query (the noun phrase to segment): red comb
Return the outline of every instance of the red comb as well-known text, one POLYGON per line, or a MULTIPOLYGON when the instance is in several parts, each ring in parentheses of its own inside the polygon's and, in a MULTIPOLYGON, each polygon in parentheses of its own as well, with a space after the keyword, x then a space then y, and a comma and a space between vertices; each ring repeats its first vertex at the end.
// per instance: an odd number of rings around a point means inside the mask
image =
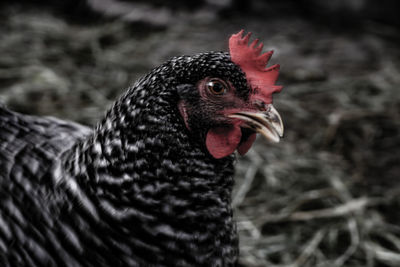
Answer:
POLYGON ((243 71, 245 72, 247 80, 253 91, 252 97, 262 100, 265 103, 272 103, 272 93, 281 91, 282 87, 274 85, 279 75, 279 66, 278 64, 265 68, 274 51, 271 51, 261 54, 263 43, 258 43, 259 39, 256 39, 248 46, 249 41, 251 34, 250 32, 243 37, 244 30, 241 30, 238 34, 233 34, 229 40, 229 48, 232 62, 240 66, 243 71))

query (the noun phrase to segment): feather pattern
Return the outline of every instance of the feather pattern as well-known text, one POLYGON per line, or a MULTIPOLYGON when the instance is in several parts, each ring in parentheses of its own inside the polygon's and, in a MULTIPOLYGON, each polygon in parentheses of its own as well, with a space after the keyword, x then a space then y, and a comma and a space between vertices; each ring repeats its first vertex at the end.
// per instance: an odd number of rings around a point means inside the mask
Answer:
POLYGON ((177 88, 182 84, 194 84, 199 78, 214 75, 228 78, 244 98, 248 97, 248 87, 243 72, 230 59, 229 54, 212 52, 190 57, 186 56, 175 58, 155 69, 132 86, 109 110, 102 121, 92 130, 77 124, 48 117, 42 118, 19 114, 0 107, 0 266, 14 266, 236 266, 238 251, 238 241, 230 203, 233 183, 233 155, 217 160, 207 153, 202 140, 195 139, 189 134, 178 109, 179 94, 177 88))

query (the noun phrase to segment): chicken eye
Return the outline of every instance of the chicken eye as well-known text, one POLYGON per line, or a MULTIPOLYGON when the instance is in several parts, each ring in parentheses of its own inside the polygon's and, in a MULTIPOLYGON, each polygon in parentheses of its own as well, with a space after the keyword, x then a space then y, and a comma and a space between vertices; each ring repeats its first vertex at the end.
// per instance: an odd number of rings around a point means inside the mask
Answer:
POLYGON ((224 95, 227 91, 227 85, 222 81, 218 79, 213 79, 206 83, 206 85, 208 90, 214 95, 224 95))

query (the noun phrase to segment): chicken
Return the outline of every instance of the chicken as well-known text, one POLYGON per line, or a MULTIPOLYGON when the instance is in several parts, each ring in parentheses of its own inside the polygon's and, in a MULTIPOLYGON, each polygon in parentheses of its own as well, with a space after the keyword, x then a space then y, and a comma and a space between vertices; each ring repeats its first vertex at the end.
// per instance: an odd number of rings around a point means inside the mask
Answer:
POLYGON ((258 132, 275 143, 283 134, 282 120, 272 105, 272 94, 282 88, 275 85, 279 70, 278 64, 265 69, 272 52, 261 54, 262 44, 257 44, 258 40, 249 45, 250 34, 245 35, 240 31, 229 39, 230 52, 212 52, 174 58, 156 68, 139 80, 119 98, 93 130, 77 124, 48 117, 38 117, 19 114, 0 106, 0 266, 236 266, 238 257, 238 239, 230 202, 233 183, 234 150, 243 155, 249 150, 258 132))

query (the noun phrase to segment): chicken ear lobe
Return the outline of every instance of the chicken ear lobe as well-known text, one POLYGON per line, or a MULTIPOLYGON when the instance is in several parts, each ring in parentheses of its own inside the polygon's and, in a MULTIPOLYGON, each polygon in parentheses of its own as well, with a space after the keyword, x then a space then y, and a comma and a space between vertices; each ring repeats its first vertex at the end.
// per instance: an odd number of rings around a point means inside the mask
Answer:
POLYGON ((218 127, 210 129, 207 134, 206 139, 206 146, 209 152, 214 158, 219 159, 227 156, 231 154, 235 151, 239 144, 241 139, 242 134, 239 126, 232 125, 230 126, 218 127))

